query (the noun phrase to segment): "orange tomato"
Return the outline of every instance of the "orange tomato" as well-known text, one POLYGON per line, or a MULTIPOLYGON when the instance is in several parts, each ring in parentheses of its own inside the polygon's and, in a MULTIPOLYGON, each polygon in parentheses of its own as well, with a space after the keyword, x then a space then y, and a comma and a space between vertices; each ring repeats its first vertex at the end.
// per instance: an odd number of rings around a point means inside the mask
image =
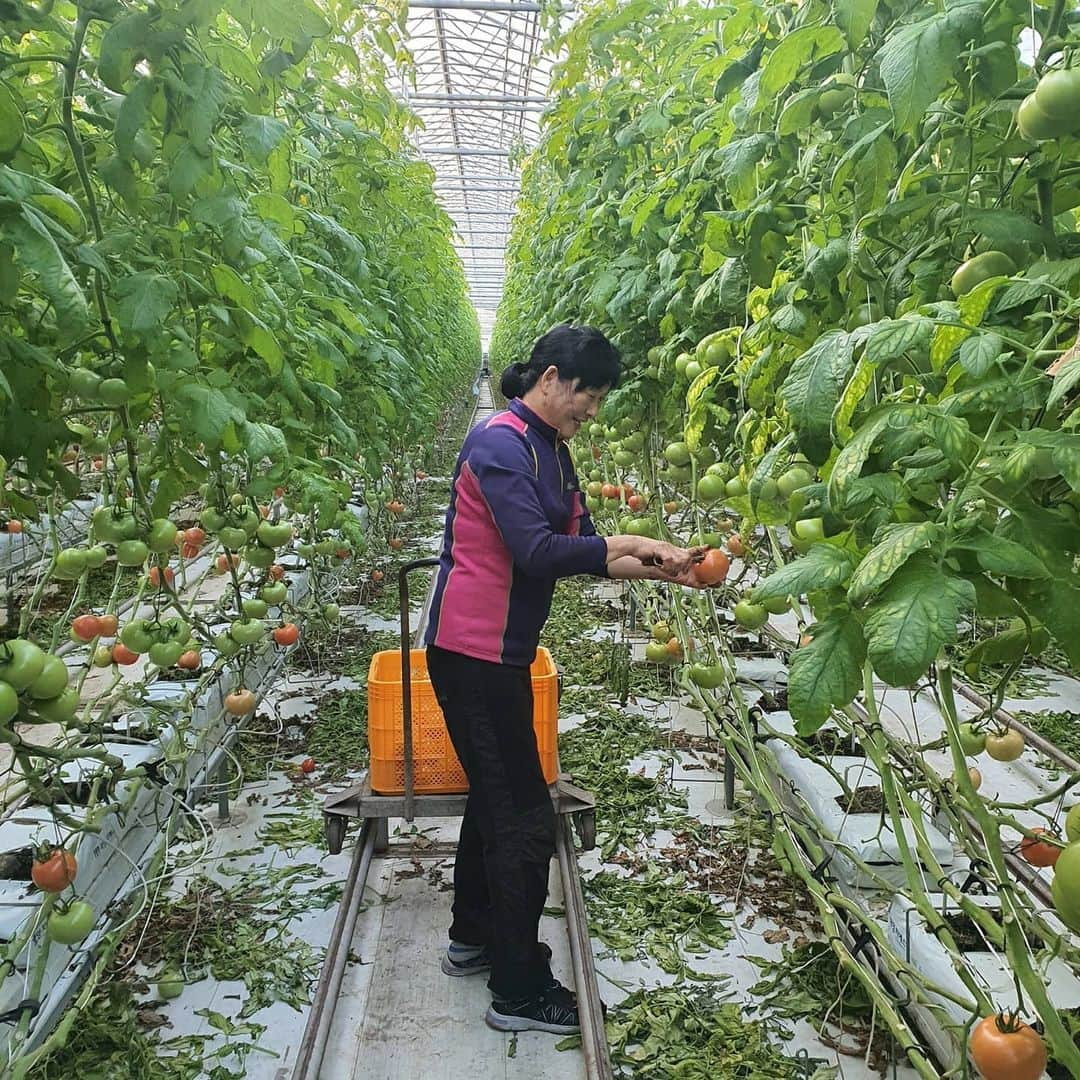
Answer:
POLYGON ((267 569, 267 578, 274 581, 279 581, 283 579, 285 575, 285 568, 279 564, 273 564, 267 569))
POLYGON ((740 557, 745 554, 746 548, 741 536, 737 533, 732 533, 728 538, 726 542, 726 546, 729 553, 736 557, 740 557))
POLYGON ((135 663, 138 659, 139 655, 131 650, 121 642, 117 642, 112 649, 112 659, 114 664, 125 666, 135 663))
POLYGON ((163 573, 161 568, 157 566, 152 566, 149 571, 148 578, 150 584, 155 587, 160 587, 163 580, 166 585, 172 586, 175 578, 175 572, 169 567, 165 567, 163 573))
POLYGON ((84 642, 90 641, 101 634, 101 624, 97 616, 85 614, 75 618, 72 623, 72 634, 75 638, 84 642))
POLYGON ((188 650, 181 655, 177 662, 176 666, 184 670, 197 670, 201 665, 201 653, 197 650, 188 650))
POLYGON ((272 630, 272 636, 275 642, 280 646, 289 646, 295 643, 298 639, 300 634, 299 627, 294 623, 287 623, 272 630))
MULTIPOLYGON (((1063 850, 1060 846, 1032 837, 1024 837, 1020 847, 1020 855, 1033 866, 1046 867, 1055 865, 1063 850)), ((1052 835, 1047 828, 1037 827, 1030 830, 1034 834, 1043 834, 1052 835)))
POLYGON ((718 584, 726 579, 730 568, 730 561, 722 550, 714 548, 706 552, 702 562, 693 567, 692 574, 700 582, 709 586, 718 584))
POLYGON ((24 531, 24 527, 22 521, 17 519, 10 519, 7 523, 6 527, 8 534, 19 534, 24 531))
POLYGON ((256 697, 253 691, 243 688, 239 688, 226 695, 224 704, 227 712, 235 716, 247 715, 255 709, 256 703, 256 697))
POLYGON ((107 637, 114 637, 118 628, 118 617, 112 613, 98 616, 99 628, 99 635, 107 637))
POLYGON ((1047 1066, 1047 1053, 1043 1039, 1028 1025, 1018 1021, 1006 1014, 982 1018, 971 1032, 967 1049, 984 1080, 1040 1080, 1047 1066))

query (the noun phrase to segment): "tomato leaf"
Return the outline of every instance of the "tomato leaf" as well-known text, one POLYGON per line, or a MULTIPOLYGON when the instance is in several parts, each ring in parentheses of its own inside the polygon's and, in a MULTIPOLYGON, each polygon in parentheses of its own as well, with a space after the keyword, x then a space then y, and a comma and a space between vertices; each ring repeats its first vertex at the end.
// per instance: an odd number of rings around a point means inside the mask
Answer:
POLYGON ((960 49, 960 41, 946 13, 938 13, 918 22, 899 26, 891 33, 878 53, 878 61, 897 127, 900 132, 913 132, 928 108, 945 87, 960 49))
POLYGON ((839 52, 844 46, 844 39, 839 29, 826 25, 802 27, 788 32, 775 47, 761 70, 759 93, 769 103, 793 81, 802 67, 811 62, 839 52))
POLYGON ((116 303, 115 310, 118 321, 123 329, 131 333, 145 335, 160 333, 166 318, 177 299, 179 291, 175 283, 168 277, 149 271, 141 271, 119 280, 115 286, 116 303))
POLYGON ((881 530, 875 546, 864 556, 852 576, 848 591, 849 601, 854 605, 862 604, 881 588, 911 556, 935 543, 941 535, 941 527, 932 522, 919 522, 891 526, 881 530))
POLYGON ((849 704, 862 687, 862 670, 867 648, 860 623, 847 612, 835 614, 807 629, 811 639, 809 643, 795 650, 791 655, 788 686, 789 709, 796 722, 798 733, 804 737, 813 733, 828 719, 832 709, 849 704))
POLYGON ((914 351, 922 352, 927 348, 933 331, 933 323, 922 316, 881 321, 873 326, 865 348, 865 355, 869 361, 880 364, 897 359, 914 351))
POLYGON ((852 337, 847 332, 835 330, 825 334, 797 359, 778 393, 790 414, 802 451, 815 463, 825 462, 831 448, 831 424, 833 413, 854 366, 852 337))
POLYGON ((1040 558, 1033 552, 1021 544, 998 535, 982 534, 955 542, 953 546, 963 550, 974 551, 981 567, 988 572, 1009 577, 1028 579, 1048 578, 1052 575, 1040 558))
POLYGON ((957 625, 962 613, 975 605, 975 590, 971 582, 940 569, 931 555, 919 553, 912 557, 892 577, 881 596, 868 610, 865 627, 869 656, 876 674, 891 686, 910 686, 922 678, 942 647, 956 641, 957 625))
POLYGON ((993 333, 980 333, 965 340, 960 348, 958 361, 968 374, 979 379, 986 374, 1002 354, 1002 342, 1000 337, 993 333))
POLYGON ((755 602, 786 597, 790 595, 802 596, 811 591, 841 586, 847 582, 854 566, 854 559, 849 552, 832 544, 823 542, 813 544, 805 555, 784 565, 754 585, 753 594, 755 602))
POLYGON ((834 0, 833 9, 835 21, 843 32, 850 48, 854 49, 863 42, 876 13, 878 4, 877 0, 834 0))

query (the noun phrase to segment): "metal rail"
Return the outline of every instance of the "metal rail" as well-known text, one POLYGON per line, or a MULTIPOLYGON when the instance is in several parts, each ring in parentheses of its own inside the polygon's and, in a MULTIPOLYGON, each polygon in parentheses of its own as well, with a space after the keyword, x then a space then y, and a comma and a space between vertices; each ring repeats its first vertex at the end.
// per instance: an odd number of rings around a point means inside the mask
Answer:
MULTIPOLYGON (((374 820, 366 817, 355 847, 318 984, 290 1080, 319 1080, 341 987, 348 953, 353 939, 361 902, 379 833, 374 820)), ((588 922, 570 820, 564 813, 557 815, 556 846, 565 903, 569 944, 577 994, 587 1080, 614 1080, 588 926, 588 922)), ((478 390, 469 429, 496 411, 488 375, 478 379, 478 390)), ((406 775, 404 813, 409 820, 415 805, 412 781, 411 723, 404 723, 406 775)), ((408 649, 403 650, 403 718, 411 714, 408 649)), ((433 579, 411 643, 414 647, 422 640, 435 583, 433 579)), ((406 568, 401 571, 403 642, 409 637, 406 568)), ((436 564, 438 559, 424 559, 408 565, 436 564)), ((280 1080, 288 1075, 284 1069, 277 1073, 280 1080)))

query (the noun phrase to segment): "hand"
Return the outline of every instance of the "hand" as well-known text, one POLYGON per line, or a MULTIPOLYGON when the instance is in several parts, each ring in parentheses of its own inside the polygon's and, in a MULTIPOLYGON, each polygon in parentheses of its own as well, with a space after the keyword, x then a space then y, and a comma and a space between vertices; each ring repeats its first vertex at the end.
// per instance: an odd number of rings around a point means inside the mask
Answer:
POLYGON ((691 548, 681 548, 663 541, 648 541, 646 548, 638 556, 641 562, 646 565, 658 567, 668 580, 680 580, 690 572, 693 566, 700 562, 707 550, 707 546, 698 546, 691 548))

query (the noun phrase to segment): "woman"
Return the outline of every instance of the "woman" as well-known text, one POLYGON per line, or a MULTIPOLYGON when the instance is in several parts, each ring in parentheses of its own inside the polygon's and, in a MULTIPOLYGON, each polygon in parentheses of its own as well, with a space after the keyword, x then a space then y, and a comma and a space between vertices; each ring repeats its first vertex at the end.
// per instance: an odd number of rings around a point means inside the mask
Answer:
POLYGON ((580 574, 622 579, 649 578, 692 584, 691 567, 704 549, 683 549, 641 536, 598 536, 586 510, 566 442, 596 415, 606 392, 618 382, 621 361, 615 348, 597 329, 559 325, 538 340, 527 364, 515 364, 503 374, 501 387, 510 407, 477 427, 467 436, 457 462, 426 641, 428 670, 451 737, 470 784, 455 863, 453 921, 442 971, 455 976, 491 971, 488 984, 494 999, 485 1020, 498 1031, 542 1030, 562 1034, 579 1031, 576 997, 551 976, 549 949, 536 938, 547 892, 549 862, 555 850, 555 815, 535 743, 530 669, 558 578, 580 574))

